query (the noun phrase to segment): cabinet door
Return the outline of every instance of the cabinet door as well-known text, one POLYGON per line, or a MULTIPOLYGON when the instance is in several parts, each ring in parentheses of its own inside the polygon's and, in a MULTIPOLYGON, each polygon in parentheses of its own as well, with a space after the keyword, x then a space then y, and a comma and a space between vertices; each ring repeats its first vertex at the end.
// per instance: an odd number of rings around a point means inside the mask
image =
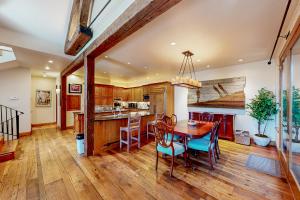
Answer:
POLYGON ((143 86, 142 89, 143 91, 143 95, 149 95, 149 86, 143 86))

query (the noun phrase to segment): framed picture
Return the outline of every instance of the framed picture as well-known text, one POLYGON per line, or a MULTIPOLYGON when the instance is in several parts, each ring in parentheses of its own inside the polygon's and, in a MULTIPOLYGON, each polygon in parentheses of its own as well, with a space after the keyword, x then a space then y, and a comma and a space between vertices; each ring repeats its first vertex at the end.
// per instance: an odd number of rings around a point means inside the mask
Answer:
POLYGON ((81 94, 82 92, 82 85, 80 84, 69 84, 69 93, 74 93, 81 94))
POLYGON ((36 90, 36 106, 39 107, 51 107, 51 91, 49 90, 36 90))

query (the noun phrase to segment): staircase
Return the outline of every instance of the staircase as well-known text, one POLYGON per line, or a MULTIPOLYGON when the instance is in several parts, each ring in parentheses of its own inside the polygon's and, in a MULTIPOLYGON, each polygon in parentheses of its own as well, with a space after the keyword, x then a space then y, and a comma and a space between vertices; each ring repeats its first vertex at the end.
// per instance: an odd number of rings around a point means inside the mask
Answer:
POLYGON ((0 162, 11 160, 15 158, 15 152, 18 144, 19 134, 19 123, 20 115, 25 114, 22 112, 14 109, 3 105, 0 105, 0 162))

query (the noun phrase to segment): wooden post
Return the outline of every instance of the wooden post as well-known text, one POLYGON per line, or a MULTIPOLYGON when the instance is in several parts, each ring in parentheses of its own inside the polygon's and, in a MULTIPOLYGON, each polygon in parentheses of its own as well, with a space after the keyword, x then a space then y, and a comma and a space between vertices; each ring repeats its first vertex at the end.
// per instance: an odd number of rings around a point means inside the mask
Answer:
POLYGON ((66 76, 62 76, 61 79, 61 97, 60 101, 61 105, 61 130, 66 130, 66 108, 67 86, 67 78, 66 76))
POLYGON ((94 120, 95 100, 94 96, 95 90, 94 86, 95 66, 95 61, 94 57, 85 56, 84 61, 84 128, 85 150, 85 155, 88 156, 93 155, 94 145, 94 120))

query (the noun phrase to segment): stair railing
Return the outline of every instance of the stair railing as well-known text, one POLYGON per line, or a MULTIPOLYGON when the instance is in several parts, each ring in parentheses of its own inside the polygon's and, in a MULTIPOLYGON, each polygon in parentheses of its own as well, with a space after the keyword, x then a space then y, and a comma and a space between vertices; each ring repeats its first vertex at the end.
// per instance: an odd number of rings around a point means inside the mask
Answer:
POLYGON ((4 140, 6 139, 7 141, 17 139, 19 138, 19 134, 20 134, 19 130, 20 126, 20 115, 25 114, 22 112, 17 110, 0 104, 0 132, 4 138, 4 140))

